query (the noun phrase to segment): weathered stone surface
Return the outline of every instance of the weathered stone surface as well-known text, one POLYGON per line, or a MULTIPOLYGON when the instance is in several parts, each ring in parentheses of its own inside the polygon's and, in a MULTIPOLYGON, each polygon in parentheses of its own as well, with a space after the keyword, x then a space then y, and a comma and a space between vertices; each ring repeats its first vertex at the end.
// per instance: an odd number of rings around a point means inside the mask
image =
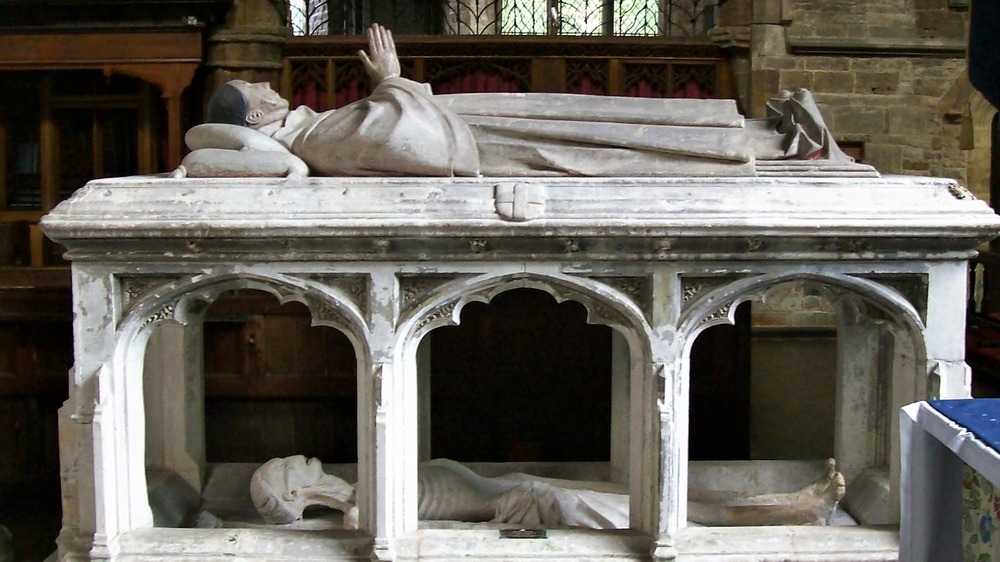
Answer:
MULTIPOLYGON (((966 11, 949 7, 947 2, 888 0, 873 2, 835 2, 827 0, 796 0, 789 2, 790 22, 782 28, 786 53, 768 52, 766 57, 751 57, 752 97, 758 100, 766 90, 809 86, 814 92, 838 140, 860 143, 865 161, 888 173, 928 173, 968 181, 971 191, 988 198, 988 183, 983 174, 974 170, 966 152, 957 151, 959 130, 948 125, 939 108, 941 99, 959 79, 964 68, 965 26, 966 11), (903 148, 911 146, 927 149, 926 164, 918 164, 912 155, 899 156, 903 148), (871 108, 885 108, 884 117, 871 114, 871 108)), ((772 37, 771 45, 782 44, 772 37)))
POLYGON ((855 75, 855 92, 862 94, 893 94, 898 90, 899 77, 898 73, 888 72, 857 72, 855 75))
POLYGON ((849 93, 854 91, 855 81, 855 74, 843 71, 817 71, 813 73, 812 87, 814 90, 826 93, 849 93))
MULTIPOLYGON (((778 528, 754 531, 686 528, 688 396, 682 383, 691 371, 686 350, 705 327, 728 322, 734 303, 762 299, 777 287, 808 285, 838 295, 838 329, 849 344, 838 358, 838 387, 850 391, 836 401, 835 454, 856 475, 873 468, 888 486, 889 502, 898 496, 899 461, 889 420, 900 405, 931 396, 962 397, 970 392, 962 358, 967 260, 981 243, 1000 232, 1000 218, 953 180, 878 175, 854 167, 824 168, 822 161, 757 162, 756 177, 680 178, 520 178, 520 185, 545 185, 544 207, 508 220, 498 213, 498 178, 345 178, 185 180, 141 177, 94 181, 59 206, 41 222, 46 234, 66 246, 73 265, 77 359, 59 428, 64 490, 73 498, 59 542, 62 560, 251 559, 341 560, 476 556, 486 559, 550 558, 643 559, 651 552, 695 560, 750 558, 828 561, 891 559, 895 533, 867 527, 831 531, 778 528), (143 354, 148 335, 166 322, 198 323, 198 311, 220 293, 249 286, 306 304, 316 318, 351 335, 358 358, 358 534, 252 529, 164 530, 153 526, 145 479, 146 439, 186 439, 182 432, 143 433, 143 354), (623 341, 622 382, 612 400, 628 444, 610 464, 628 474, 630 530, 598 534, 560 529, 545 543, 503 542, 493 529, 420 529, 416 516, 419 437, 418 345, 432 329, 459 323, 463 304, 526 286, 584 305, 590 322, 613 326, 623 341), (433 289, 405 299, 400 279, 434 275, 433 289), (337 276, 365 279, 367 299, 348 298, 336 284, 337 276), (650 291, 630 291, 604 279, 624 274, 650 282, 650 291), (138 288, 122 279, 162 280, 138 288)), ((859 510, 866 525, 893 523, 895 510, 859 510)), ((159 385, 162 403, 185 403, 185 385, 159 385)), ((176 337, 178 355, 194 354, 195 341, 176 337)), ((205 459, 198 451, 185 450, 185 458, 205 459)), ((156 449, 191 449, 190 442, 156 449)))
POLYGON ((780 72, 778 90, 794 90, 799 88, 814 89, 814 72, 802 70, 790 70, 780 72))

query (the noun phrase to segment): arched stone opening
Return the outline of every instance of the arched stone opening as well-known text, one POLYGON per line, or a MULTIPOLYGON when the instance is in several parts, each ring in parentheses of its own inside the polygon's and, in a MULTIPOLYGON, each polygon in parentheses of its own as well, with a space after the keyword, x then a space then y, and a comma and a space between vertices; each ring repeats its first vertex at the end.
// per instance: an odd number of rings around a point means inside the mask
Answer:
MULTIPOLYGON (((590 280, 554 275, 521 273, 468 279, 446 284, 405 316, 402 364, 411 367, 402 378, 419 397, 416 431, 409 432, 422 461, 441 455, 456 456, 484 476, 497 476, 517 471, 576 481, 600 481, 621 492, 622 502, 628 506, 625 527, 648 532, 655 527, 657 461, 643 462, 644 456, 658 455, 657 437, 639 429, 654 417, 656 394, 645 387, 656 387, 649 357, 649 329, 633 301, 607 286, 590 280), (471 442, 448 434, 445 425, 475 434, 475 427, 489 428, 488 446, 463 447, 471 442), (447 388, 449 380, 472 386, 460 397, 447 388), (472 348, 480 355, 467 356, 472 348)), ((409 487, 415 491, 417 465, 413 463, 409 487)), ((415 505, 409 513, 416 528, 415 505)))
POLYGON ((430 409, 430 456, 468 462, 610 462, 612 340, 611 327, 586 324, 587 310, 577 302, 557 303, 548 293, 535 289, 514 289, 495 296, 490 303, 471 303, 463 308, 459 325, 436 328, 430 336, 430 409))
POLYGON ((322 459, 325 463, 357 463, 357 361, 354 348, 344 333, 331 326, 313 324, 309 307, 294 301, 282 304, 267 293, 252 290, 226 292, 211 304, 204 314, 204 354, 206 437, 206 461, 210 463, 262 463, 272 458, 301 454, 322 459))
MULTIPOLYGON (((922 332, 926 301, 925 281, 920 274, 873 277, 811 273, 757 276, 736 280, 724 280, 685 312, 682 333, 688 330, 683 377, 687 380, 692 409, 698 392, 712 374, 694 364, 699 339, 741 316, 750 350, 744 356, 751 364, 743 369, 746 405, 742 419, 737 420, 748 447, 720 465, 689 463, 690 487, 726 490, 734 486, 745 493, 786 492, 797 490, 823 474, 824 458, 834 458, 847 483, 847 493, 840 505, 851 520, 838 513, 835 523, 879 525, 898 521, 899 468, 897 411, 901 406, 927 395, 927 364, 922 332), (750 304, 761 309, 752 314, 746 309, 750 304)), ((704 413, 691 410, 689 436, 693 439, 700 433, 695 426, 704 413)))
MULTIPOLYGON (((351 451, 343 453, 343 464, 323 467, 350 482, 357 482, 358 437, 357 375, 368 363, 366 328, 356 307, 331 287, 293 277, 229 274, 179 280, 121 279, 125 315, 121 323, 110 381, 125 398, 111 410, 119 432, 128 435, 116 442, 116 469, 129 475, 121 489, 126 490, 132 519, 123 523, 121 531, 150 526, 236 526, 258 523, 246 486, 255 467, 272 457, 324 453, 338 434, 351 451), (262 348, 235 352, 259 363, 244 369, 242 382, 238 373, 212 373, 220 358, 206 358, 206 345, 233 345, 233 334, 205 328, 206 323, 233 322, 270 311, 285 311, 285 325, 254 326, 251 334, 239 330, 262 348), (322 369, 323 358, 301 346, 310 342, 333 346, 325 352, 351 355, 338 361, 339 372, 311 374, 326 377, 325 383, 303 379, 309 374, 272 372, 281 361, 292 361, 297 368, 322 369), (255 354, 266 353, 261 338, 285 339, 267 358, 255 354), (237 402, 220 411, 213 394, 237 402), (317 426, 340 422, 350 425, 336 428, 336 435, 317 426), (225 429, 219 417, 240 420, 225 429), (330 391, 319 397, 309 396, 311 391, 326 388, 330 391), (317 417, 316 412, 335 408, 344 410, 317 417), (280 395, 266 396, 268 388, 277 388, 280 395), (244 299, 232 305, 232 296, 244 299)), ((339 516, 333 516, 310 527, 340 526, 339 516)))

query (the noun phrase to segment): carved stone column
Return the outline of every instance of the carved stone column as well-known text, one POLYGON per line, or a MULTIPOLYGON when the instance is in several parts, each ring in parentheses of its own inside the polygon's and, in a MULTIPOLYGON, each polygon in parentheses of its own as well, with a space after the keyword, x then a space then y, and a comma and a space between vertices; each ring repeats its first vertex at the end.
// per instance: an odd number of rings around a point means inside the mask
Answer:
POLYGON ((838 327, 838 352, 837 415, 835 433, 835 445, 838 468, 849 481, 857 476, 867 467, 877 464, 874 453, 878 446, 873 441, 886 438, 879 428, 878 418, 885 415, 879 408, 876 389, 880 373, 883 369, 880 360, 885 345, 883 331, 878 324, 857 311, 858 306, 863 310, 863 305, 843 304, 838 327))
POLYGON ((284 3, 273 0, 235 0, 223 25, 213 31, 207 39, 207 67, 211 70, 207 85, 207 92, 211 92, 218 86, 232 79, 239 79, 255 82, 267 81, 277 88, 280 76, 282 55, 288 32, 284 3))
POLYGON ((147 343, 143 372, 144 379, 144 390, 146 429, 146 466, 169 469, 178 474, 196 490, 201 491, 205 466, 205 457, 202 325, 198 323, 183 325, 173 322, 160 326, 147 343))
POLYGON ((749 98, 747 108, 750 117, 764 117, 766 103, 779 89, 779 74, 772 66, 770 61, 787 55, 787 49, 785 45, 785 20, 791 15, 786 13, 790 11, 785 2, 754 0, 752 3, 750 33, 750 61, 749 98))
POLYGON ((750 100, 751 44, 751 6, 752 0, 729 0, 718 7, 719 13, 718 25, 707 32, 710 39, 728 52, 730 59, 730 66, 732 73, 732 78, 737 100, 741 107, 752 107, 750 100))

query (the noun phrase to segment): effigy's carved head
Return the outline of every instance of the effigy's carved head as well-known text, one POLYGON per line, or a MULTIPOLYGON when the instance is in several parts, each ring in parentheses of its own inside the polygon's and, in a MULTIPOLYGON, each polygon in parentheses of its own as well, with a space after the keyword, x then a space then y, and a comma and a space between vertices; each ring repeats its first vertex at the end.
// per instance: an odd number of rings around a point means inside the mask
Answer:
POLYGON ((268 82, 252 83, 241 80, 232 80, 219 87, 209 100, 206 110, 206 122, 230 124, 258 129, 267 125, 282 121, 289 112, 289 102, 272 89, 268 82))
POLYGON ((275 524, 287 524, 302 518, 303 513, 306 508, 313 505, 321 505, 342 511, 346 513, 355 505, 355 487, 340 478, 325 473, 319 460, 315 458, 306 459, 302 454, 290 457, 271 459, 255 471, 250 481, 250 494, 256 509, 267 522, 275 524))

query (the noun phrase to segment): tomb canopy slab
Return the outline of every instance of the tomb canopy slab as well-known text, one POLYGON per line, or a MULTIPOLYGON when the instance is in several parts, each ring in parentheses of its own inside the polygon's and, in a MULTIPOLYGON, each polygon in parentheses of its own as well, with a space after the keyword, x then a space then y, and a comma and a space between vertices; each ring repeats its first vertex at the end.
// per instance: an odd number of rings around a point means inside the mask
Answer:
POLYGON ((972 198, 954 180, 887 175, 879 178, 822 177, 786 178, 522 178, 523 183, 544 185, 547 197, 536 218, 512 222, 497 213, 496 186, 503 181, 490 178, 436 178, 176 179, 141 177, 95 180, 53 210, 42 222, 45 233, 68 248, 70 260, 152 259, 165 253, 197 262, 240 255, 253 260, 268 256, 276 261, 348 259, 372 260, 401 259, 425 260, 432 250, 436 259, 522 259, 528 256, 550 259, 738 259, 759 258, 866 259, 923 253, 925 257, 966 255, 997 233, 998 218, 984 202, 972 198))

